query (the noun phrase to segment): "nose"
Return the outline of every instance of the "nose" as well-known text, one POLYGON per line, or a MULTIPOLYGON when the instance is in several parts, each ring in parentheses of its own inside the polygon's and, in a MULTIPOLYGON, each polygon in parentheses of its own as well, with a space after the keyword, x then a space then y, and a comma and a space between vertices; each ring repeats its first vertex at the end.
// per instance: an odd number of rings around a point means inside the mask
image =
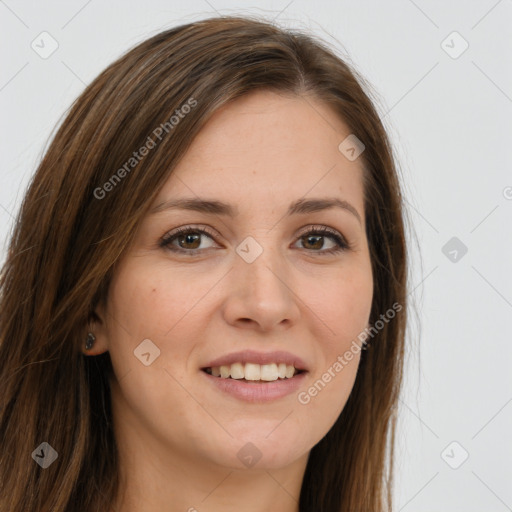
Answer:
POLYGON ((299 299, 294 288, 294 282, 283 258, 278 252, 267 248, 253 261, 249 263, 237 254, 233 262, 234 267, 228 275, 229 279, 223 313, 226 321, 233 326, 267 332, 276 329, 287 329, 296 324, 300 316, 299 299))

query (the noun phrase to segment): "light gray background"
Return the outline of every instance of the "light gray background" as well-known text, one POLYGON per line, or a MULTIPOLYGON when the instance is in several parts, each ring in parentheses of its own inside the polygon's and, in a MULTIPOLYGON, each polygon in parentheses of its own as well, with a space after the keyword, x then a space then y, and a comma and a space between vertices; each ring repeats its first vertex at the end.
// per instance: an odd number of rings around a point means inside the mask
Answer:
POLYGON ((26 1, 0 0, 1 65, 0 74, 1 134, 0 238, 5 241, 26 186, 54 128, 83 87, 125 50, 165 28, 218 14, 256 13, 277 19, 282 25, 308 29, 348 56, 359 71, 369 80, 378 99, 378 106, 394 142, 401 165, 411 220, 411 295, 417 306, 420 322, 410 325, 405 392, 400 402, 396 486, 396 510, 408 512, 456 511, 473 512, 500 512, 512 509, 512 385, 511 380, 512 342, 508 323, 512 317, 511 229, 512 211, 512 175, 510 166, 512 125, 512 74, 510 64, 512 52, 512 1, 453 1, 397 0, 382 2, 281 0, 260 2, 217 0, 166 1, 26 1), (58 50, 45 60, 30 45, 45 30, 58 42, 58 50), (456 246, 441 250, 454 236, 469 249, 464 256, 456 246), (467 452, 470 456, 457 470, 449 466, 458 466, 467 452), (459 56, 466 40, 470 47, 459 56), (419 241, 419 251, 414 246, 414 235, 419 241))

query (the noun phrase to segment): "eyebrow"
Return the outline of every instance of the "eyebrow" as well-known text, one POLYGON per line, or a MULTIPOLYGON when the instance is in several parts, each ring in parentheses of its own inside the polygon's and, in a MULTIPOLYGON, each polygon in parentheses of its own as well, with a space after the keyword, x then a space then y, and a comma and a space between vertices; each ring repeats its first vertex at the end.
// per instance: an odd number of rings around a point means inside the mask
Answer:
MULTIPOLYGON (((165 210, 182 209, 217 215, 232 217, 239 215, 239 210, 232 205, 216 200, 211 200, 195 198, 180 198, 168 200, 159 204, 151 209, 150 213, 157 213, 165 210)), ((313 198, 309 199, 300 199, 290 204, 286 216, 297 215, 302 215, 335 208, 339 208, 349 212, 362 224, 362 220, 356 208, 346 201, 336 198, 313 198)))

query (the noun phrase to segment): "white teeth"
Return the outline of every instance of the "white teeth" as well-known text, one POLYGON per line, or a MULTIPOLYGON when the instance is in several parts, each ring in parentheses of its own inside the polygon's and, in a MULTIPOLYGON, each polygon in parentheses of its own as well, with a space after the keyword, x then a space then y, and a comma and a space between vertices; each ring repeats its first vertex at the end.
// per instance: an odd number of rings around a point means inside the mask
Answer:
POLYGON ((239 362, 230 365, 223 365, 219 367, 213 367, 208 369, 208 373, 216 377, 238 379, 236 380, 244 379, 250 381, 275 381, 279 379, 292 378, 296 371, 295 366, 282 363, 273 363, 261 365, 253 363, 249 363, 243 364, 239 362))
POLYGON ((286 373, 286 378, 290 378, 293 377, 294 373, 295 370, 293 366, 288 366, 287 364, 286 373))
POLYGON ((244 370, 244 376, 246 380, 250 380, 255 381, 260 380, 261 369, 260 365, 251 363, 246 363, 244 370))
POLYGON ((274 381, 278 379, 278 371, 277 364, 273 363, 271 364, 261 365, 261 375, 260 379, 266 381, 274 381))
POLYGON ((243 379, 245 374, 244 371, 244 366, 240 363, 235 363, 231 365, 230 373, 232 378, 235 379, 243 379))

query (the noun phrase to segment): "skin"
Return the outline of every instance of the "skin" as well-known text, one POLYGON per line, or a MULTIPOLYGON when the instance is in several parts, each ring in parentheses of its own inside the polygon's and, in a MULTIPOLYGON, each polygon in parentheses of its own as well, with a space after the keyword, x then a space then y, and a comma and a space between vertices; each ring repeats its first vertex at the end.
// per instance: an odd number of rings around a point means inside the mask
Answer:
POLYGON ((310 449, 329 431, 344 407, 354 383, 359 362, 360 352, 306 405, 299 402, 296 392, 271 402, 251 404, 221 392, 199 370, 218 356, 246 348, 262 351, 287 350, 301 357, 310 368, 300 392, 308 389, 347 349, 368 324, 373 293, 371 262, 365 233, 361 158, 350 162, 337 148, 350 131, 329 107, 310 97, 285 97, 269 91, 256 91, 221 108, 197 136, 186 155, 165 184, 152 206, 177 197, 200 197, 232 203, 240 213, 233 218, 182 210, 163 210, 145 217, 128 252, 120 261, 110 287, 106 304, 95 311, 101 320, 92 327, 97 338, 92 355, 109 350, 115 374, 111 381, 114 425, 121 461, 121 490, 113 511, 269 511, 297 512, 301 486, 310 449), (361 217, 361 223, 351 212, 336 208, 285 218, 290 202, 303 198, 337 197, 352 204, 361 217), (171 243, 182 255, 159 245, 160 239, 177 227, 209 227, 216 236, 202 235, 198 241, 178 237, 171 243), (312 241, 303 235, 313 225, 328 226, 343 235, 353 248, 329 255, 324 252, 337 245, 329 234, 312 241), (143 339, 149 339, 160 349, 160 356, 146 367, 133 353, 143 339), (249 235, 263 248, 262 254, 249 264, 237 254, 236 247, 249 235), (254 467, 246 467, 236 455, 247 442, 254 443, 262 457, 254 467), (186 251, 197 253, 195 257, 186 256, 186 251))

